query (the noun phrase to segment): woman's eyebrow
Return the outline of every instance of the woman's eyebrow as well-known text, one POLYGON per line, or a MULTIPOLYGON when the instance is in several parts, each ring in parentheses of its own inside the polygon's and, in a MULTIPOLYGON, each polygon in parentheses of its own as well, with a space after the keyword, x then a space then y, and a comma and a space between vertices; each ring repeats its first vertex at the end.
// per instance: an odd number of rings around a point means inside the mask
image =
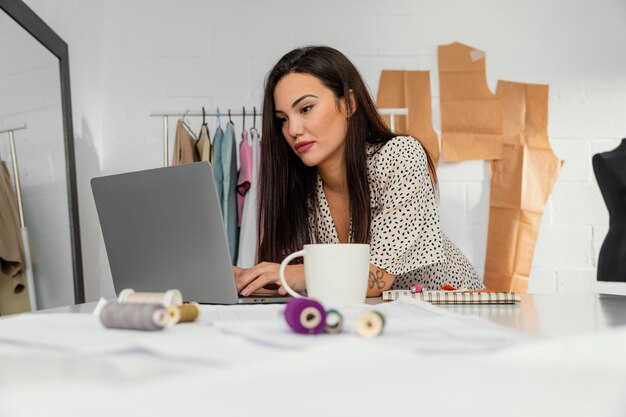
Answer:
MULTIPOLYGON (((292 103, 291 108, 295 108, 301 101, 308 97, 319 98, 319 97, 312 94, 305 94, 296 100, 292 103)), ((277 109, 276 108, 275 113, 283 113, 285 112, 279 109, 277 109)))
POLYGON ((291 107, 294 108, 303 100, 308 97, 318 98, 318 97, 312 94, 305 94, 296 100, 292 103, 291 107))

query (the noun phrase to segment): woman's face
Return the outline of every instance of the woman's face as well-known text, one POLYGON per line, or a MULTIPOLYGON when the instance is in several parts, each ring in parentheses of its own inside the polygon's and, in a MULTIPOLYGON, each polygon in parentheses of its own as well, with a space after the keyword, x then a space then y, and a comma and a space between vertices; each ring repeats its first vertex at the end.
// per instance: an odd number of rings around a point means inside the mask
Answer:
POLYGON ((301 73, 289 73, 278 82, 274 90, 275 115, 282 124, 282 132, 289 145, 303 162, 306 166, 342 166, 344 146, 348 125, 348 121, 344 99, 340 99, 338 104, 334 93, 313 75, 301 73))

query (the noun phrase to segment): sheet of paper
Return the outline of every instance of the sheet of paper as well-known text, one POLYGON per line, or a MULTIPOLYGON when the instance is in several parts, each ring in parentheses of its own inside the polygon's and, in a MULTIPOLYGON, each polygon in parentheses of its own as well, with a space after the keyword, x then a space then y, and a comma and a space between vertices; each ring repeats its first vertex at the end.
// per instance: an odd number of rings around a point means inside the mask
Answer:
POLYGON ((181 359, 191 359, 225 364, 235 362, 244 358, 253 358, 263 354, 263 349, 257 349, 239 338, 226 335, 218 328, 204 323, 184 323, 159 331, 138 331, 103 328, 98 317, 90 314, 58 313, 52 314, 38 313, 0 319, 0 343, 5 342, 43 349, 76 353, 84 355, 94 355, 138 351, 146 351, 164 358, 181 359))
MULTIPOLYGON (((382 70, 380 79, 376 103, 378 108, 405 108, 409 111, 407 116, 394 116, 395 132, 407 134, 419 139, 429 154, 435 166, 439 163, 440 149, 439 138, 433 127, 432 120, 432 106, 429 71, 382 70)), ((390 116, 383 116, 389 125, 390 116)))
POLYGON ((141 350, 166 358, 184 358, 225 363, 234 363, 244 358, 251 360, 262 356, 265 350, 299 350, 336 342, 344 338, 361 339, 355 332, 357 318, 365 312, 374 309, 385 315, 387 324, 383 335, 374 342, 391 348, 432 353, 451 351, 458 352, 473 352, 499 348, 528 339, 529 335, 496 325, 479 318, 454 314, 421 301, 403 298, 394 302, 374 306, 368 305, 357 305, 341 308, 345 320, 344 331, 338 335, 305 336, 294 333, 288 327, 282 315, 284 307, 279 305, 239 306, 204 306, 200 322, 180 324, 161 331, 153 332, 107 329, 101 325, 97 316, 84 314, 40 314, 26 315, 0 320, 0 342, 18 343, 31 347, 84 354, 106 354, 141 350))
POLYGON ((499 81, 497 95, 502 104, 503 141, 503 159, 491 162, 490 214, 485 265, 484 283, 488 288, 498 291, 526 292, 532 263, 532 259, 544 208, 563 163, 554 154, 549 144, 547 133, 548 95, 548 86, 499 81))
POLYGON ((282 313, 286 304, 239 304, 226 306, 222 305, 200 305, 201 313, 199 319, 200 322, 210 324, 217 322, 235 322, 246 321, 250 322, 265 321, 273 321, 282 317, 282 313))
POLYGON ((403 297, 395 301, 374 306, 358 305, 342 308, 341 312, 344 317, 344 332, 338 335, 323 334, 318 336, 299 335, 291 331, 283 320, 269 320, 261 322, 227 321, 216 321, 212 323, 227 334, 240 336, 251 342, 267 347, 290 350, 304 349, 335 342, 341 338, 361 338, 355 333, 356 322, 361 315, 370 310, 377 310, 385 316, 386 324, 383 335, 372 342, 392 348, 431 354, 454 353, 474 353, 497 349, 534 339, 536 336, 512 330, 506 327, 497 325, 477 317, 455 314, 421 301, 403 297))
POLYGON ((502 125, 500 101, 489 89, 486 82, 485 63, 485 56, 484 52, 463 44, 455 42, 451 44, 438 46, 438 56, 440 91, 441 121, 442 132, 441 137, 444 160, 448 162, 467 160, 488 160, 499 159, 503 157, 502 140, 502 125))

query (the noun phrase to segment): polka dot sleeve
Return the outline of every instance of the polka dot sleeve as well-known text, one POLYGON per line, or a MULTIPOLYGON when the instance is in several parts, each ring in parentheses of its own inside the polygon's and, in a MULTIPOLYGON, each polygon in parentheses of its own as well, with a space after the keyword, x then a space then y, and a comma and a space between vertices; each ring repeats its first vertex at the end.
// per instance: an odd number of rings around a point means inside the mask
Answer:
POLYGON ((396 137, 385 144, 370 158, 369 169, 371 193, 375 195, 373 199, 370 246, 370 263, 396 276, 428 265, 441 262, 444 258, 437 205, 428 170, 427 158, 424 150, 418 141, 410 137, 396 137))

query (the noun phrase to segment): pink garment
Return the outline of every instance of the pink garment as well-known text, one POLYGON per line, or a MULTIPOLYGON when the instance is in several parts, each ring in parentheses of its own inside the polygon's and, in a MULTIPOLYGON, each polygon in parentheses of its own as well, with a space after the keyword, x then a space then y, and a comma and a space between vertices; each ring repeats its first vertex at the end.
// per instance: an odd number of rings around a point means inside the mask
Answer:
POLYGON ((240 170, 238 175, 237 188, 238 225, 241 226, 243 208, 247 193, 250 188, 252 179, 252 147, 248 140, 248 133, 246 129, 242 133, 242 139, 239 150, 240 158, 240 170))

